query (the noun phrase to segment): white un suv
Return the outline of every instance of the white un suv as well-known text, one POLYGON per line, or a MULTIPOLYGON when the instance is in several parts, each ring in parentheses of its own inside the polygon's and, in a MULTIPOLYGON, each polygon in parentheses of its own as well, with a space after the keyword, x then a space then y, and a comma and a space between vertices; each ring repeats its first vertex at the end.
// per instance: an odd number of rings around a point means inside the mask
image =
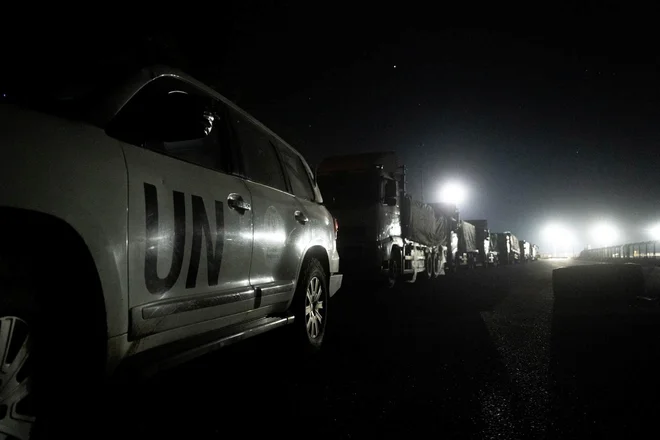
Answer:
POLYGON ((76 103, 33 101, 22 105, 0 104, 0 223, 2 238, 0 249, 0 437, 30 438, 29 433, 72 421, 57 415, 63 410, 62 396, 82 396, 91 389, 92 379, 138 368, 151 370, 182 361, 255 334, 290 324, 290 336, 301 343, 301 349, 316 350, 322 343, 327 323, 328 299, 340 288, 339 257, 336 248, 336 222, 324 206, 312 171, 301 155, 283 140, 213 90, 187 76, 166 68, 148 69, 105 94, 93 93, 76 103))

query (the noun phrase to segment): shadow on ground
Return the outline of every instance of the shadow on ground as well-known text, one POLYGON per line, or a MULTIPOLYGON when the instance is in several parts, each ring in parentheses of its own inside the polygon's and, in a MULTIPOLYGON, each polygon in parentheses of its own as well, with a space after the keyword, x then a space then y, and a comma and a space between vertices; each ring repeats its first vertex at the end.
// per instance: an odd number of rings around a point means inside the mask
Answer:
POLYGON ((223 435, 281 435, 291 438, 372 438, 408 435, 453 438, 477 437, 485 426, 481 417, 483 396, 493 383, 506 384, 507 376, 480 313, 491 309, 506 295, 506 286, 487 289, 489 273, 484 272, 479 280, 461 273, 431 282, 420 280, 414 285, 401 284, 393 289, 375 289, 371 284, 347 286, 331 301, 330 326, 322 353, 312 360, 297 356, 280 330, 228 348, 158 376, 131 392, 128 408, 121 408, 124 420, 111 428, 112 433, 122 431, 121 425, 128 425, 135 436, 142 438, 213 438, 223 435))

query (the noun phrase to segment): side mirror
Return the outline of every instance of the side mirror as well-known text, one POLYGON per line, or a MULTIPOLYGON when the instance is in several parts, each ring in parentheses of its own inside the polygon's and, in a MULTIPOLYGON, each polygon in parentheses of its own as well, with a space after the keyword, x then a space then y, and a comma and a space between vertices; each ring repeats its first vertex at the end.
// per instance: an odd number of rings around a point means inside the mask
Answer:
POLYGON ((396 206, 397 204, 397 198, 395 197, 386 197, 384 200, 386 205, 389 206, 396 206))

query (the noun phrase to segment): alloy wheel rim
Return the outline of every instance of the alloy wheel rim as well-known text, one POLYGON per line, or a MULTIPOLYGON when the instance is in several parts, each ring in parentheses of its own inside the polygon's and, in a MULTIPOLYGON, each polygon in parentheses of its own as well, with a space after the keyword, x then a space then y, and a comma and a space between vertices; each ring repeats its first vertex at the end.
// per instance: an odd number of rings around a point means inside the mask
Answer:
POLYGON ((32 378, 30 374, 29 361, 31 353, 31 339, 28 324, 20 318, 12 316, 0 317, 0 438, 7 438, 28 439, 35 419, 31 404, 32 378))
POLYGON ((305 315, 307 334, 312 339, 316 339, 321 335, 324 322, 324 316, 323 285, 318 277, 313 277, 309 282, 306 290, 305 309, 305 315))

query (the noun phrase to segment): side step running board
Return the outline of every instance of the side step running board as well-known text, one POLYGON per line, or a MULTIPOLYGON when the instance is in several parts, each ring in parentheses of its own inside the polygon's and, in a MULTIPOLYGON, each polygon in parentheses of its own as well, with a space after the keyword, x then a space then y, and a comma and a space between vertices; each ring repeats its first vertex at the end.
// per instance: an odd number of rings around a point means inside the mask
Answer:
POLYGON ((282 317, 265 317, 236 326, 229 327, 178 342, 143 354, 135 356, 143 359, 127 359, 129 365, 122 369, 126 374, 129 370, 143 377, 148 377, 234 343, 292 323, 294 319, 293 315, 282 317))

